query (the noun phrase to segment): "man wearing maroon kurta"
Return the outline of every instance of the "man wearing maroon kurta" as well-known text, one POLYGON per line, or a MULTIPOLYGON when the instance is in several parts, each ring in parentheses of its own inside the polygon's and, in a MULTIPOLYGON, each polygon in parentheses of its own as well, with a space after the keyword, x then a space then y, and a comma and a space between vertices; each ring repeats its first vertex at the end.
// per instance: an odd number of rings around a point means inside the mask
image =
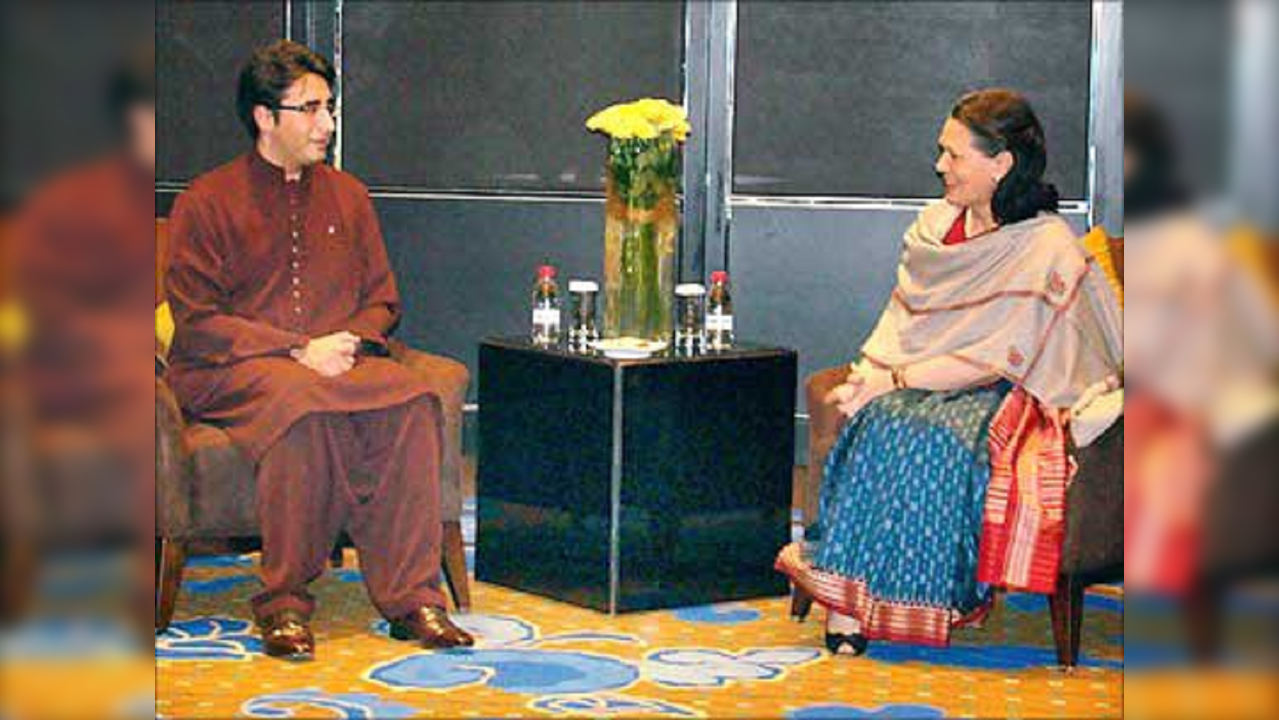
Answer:
POLYGON ((187 413, 223 427, 257 465, 259 514, 263 539, 262 574, 265 590, 253 599, 267 654, 305 660, 315 653, 308 622, 315 606, 306 585, 321 574, 339 531, 345 528, 360 551, 363 574, 373 603, 392 624, 392 635, 438 648, 472 644, 472 638, 448 620, 439 586, 440 554, 439 475, 443 425, 439 400, 420 378, 384 355, 386 336, 397 321, 399 298, 375 214, 365 186, 324 162, 334 128, 333 69, 328 61, 298 43, 279 41, 256 52, 240 75, 238 110, 256 145, 253 151, 195 180, 176 202, 171 219, 171 252, 166 284, 177 327, 168 380, 187 413))

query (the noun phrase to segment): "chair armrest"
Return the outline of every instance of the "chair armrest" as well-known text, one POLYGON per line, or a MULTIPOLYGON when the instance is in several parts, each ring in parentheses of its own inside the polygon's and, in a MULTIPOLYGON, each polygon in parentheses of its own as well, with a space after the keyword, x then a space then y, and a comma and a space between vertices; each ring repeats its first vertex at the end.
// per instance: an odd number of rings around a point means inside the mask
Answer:
POLYGON ((1076 448, 1085 448, 1097 440, 1122 417, 1124 409, 1124 392, 1123 388, 1100 395, 1095 398, 1085 407, 1077 409, 1072 418, 1070 428, 1076 448))
POLYGON ((416 366, 421 364, 416 362, 420 357, 427 354, 420 351, 415 350, 399 340, 388 339, 386 345, 392 359, 412 369, 417 369, 416 366))
POLYGON ((157 376, 155 382, 155 476, 156 522, 157 534, 170 534, 189 525, 189 472, 190 458, 184 440, 185 423, 177 400, 163 379, 157 376))

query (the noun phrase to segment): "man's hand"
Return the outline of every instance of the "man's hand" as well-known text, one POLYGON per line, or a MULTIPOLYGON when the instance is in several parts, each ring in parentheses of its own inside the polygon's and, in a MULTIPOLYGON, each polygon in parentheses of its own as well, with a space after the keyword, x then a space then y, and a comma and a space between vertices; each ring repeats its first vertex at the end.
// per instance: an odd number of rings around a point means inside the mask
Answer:
POLYGON ((844 416, 851 418, 867 404, 876 398, 893 390, 892 374, 887 370, 871 366, 861 367, 853 365, 845 383, 834 388, 823 400, 828 404, 835 404, 844 416))
POLYGON ((343 331, 322 337, 311 339, 305 347, 292 353, 295 360, 324 377, 337 377, 354 368, 356 354, 360 341, 359 337, 349 332, 343 331))

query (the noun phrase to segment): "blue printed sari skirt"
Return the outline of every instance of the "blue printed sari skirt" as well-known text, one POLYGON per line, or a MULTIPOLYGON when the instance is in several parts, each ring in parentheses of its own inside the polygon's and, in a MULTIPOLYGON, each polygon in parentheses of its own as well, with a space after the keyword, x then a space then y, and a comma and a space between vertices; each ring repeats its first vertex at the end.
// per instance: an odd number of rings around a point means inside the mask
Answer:
POLYGON ((976 579, 985 494, 991 471, 987 443, 989 424, 1012 385, 1002 382, 974 389, 938 393, 913 389, 892 392, 871 402, 847 423, 826 461, 820 501, 820 521, 808 541, 787 546, 778 557, 777 568, 829 609, 858 619, 866 637, 934 645, 948 645, 951 628, 981 620, 990 607, 991 590, 976 579))

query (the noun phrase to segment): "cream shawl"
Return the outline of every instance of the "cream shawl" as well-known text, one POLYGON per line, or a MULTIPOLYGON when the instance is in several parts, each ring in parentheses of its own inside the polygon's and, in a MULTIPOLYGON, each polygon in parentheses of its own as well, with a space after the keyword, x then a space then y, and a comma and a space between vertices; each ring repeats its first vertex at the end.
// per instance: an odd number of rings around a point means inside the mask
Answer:
POLYGON ((962 210, 941 200, 926 207, 906 233, 897 284, 888 306, 861 352, 865 358, 885 366, 905 366, 943 356, 959 359, 1005 378, 1022 387, 1047 408, 1069 409, 1090 386, 1118 373, 1122 365, 1122 313, 1103 273, 1084 249, 1064 220, 1050 213, 998 229, 949 247, 942 240, 962 210))

